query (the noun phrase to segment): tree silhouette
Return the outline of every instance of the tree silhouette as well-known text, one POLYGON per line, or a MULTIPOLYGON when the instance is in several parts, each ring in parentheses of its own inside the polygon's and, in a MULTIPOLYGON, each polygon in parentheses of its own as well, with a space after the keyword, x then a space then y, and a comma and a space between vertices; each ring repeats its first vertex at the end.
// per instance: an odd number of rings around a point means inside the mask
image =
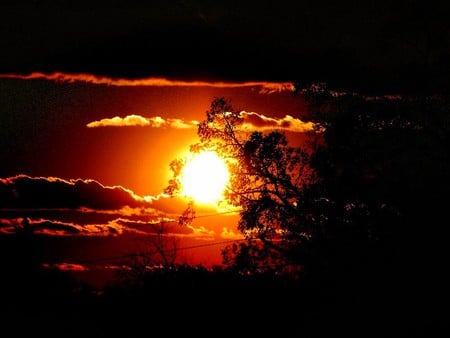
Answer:
MULTIPOLYGON (((232 106, 230 100, 220 97, 213 100, 204 120, 198 125, 198 134, 200 142, 191 146, 191 150, 195 152, 213 149, 226 159, 230 173, 230 181, 225 194, 226 202, 240 208, 240 220, 237 228, 250 240, 247 244, 239 246, 240 250, 231 247, 223 252, 237 257, 224 259, 228 263, 241 261, 242 268, 252 270, 258 269, 279 268, 286 266, 303 264, 306 256, 307 243, 320 231, 320 220, 312 215, 317 209, 311 207, 312 203, 308 196, 309 188, 318 180, 309 164, 310 160, 308 152, 300 147, 291 147, 283 133, 275 130, 265 134, 255 131, 250 133, 241 127, 243 122, 240 112, 232 106), (247 259, 239 259, 236 255, 244 255, 245 247, 247 259)), ((173 194, 180 188, 177 179, 183 164, 180 160, 170 164, 175 177, 170 181, 166 192, 173 194)))
POLYGON ((179 257, 179 239, 170 235, 170 230, 169 223, 162 221, 151 225, 151 235, 139 239, 140 243, 135 247, 126 264, 127 268, 119 271, 117 276, 119 280, 129 281, 141 283, 147 278, 150 273, 156 269, 167 271, 175 268, 178 263, 179 257))
MULTIPOLYGON (((379 96, 332 91, 325 83, 297 84, 297 92, 309 104, 307 116, 316 126, 314 141, 304 147, 291 148, 284 134, 275 130, 266 134, 244 130, 241 113, 226 98, 215 98, 198 128, 199 143, 192 146, 191 151, 214 149, 227 159, 231 174, 230 183, 225 196, 228 203, 241 208, 238 228, 248 239, 247 243, 233 245, 224 249, 224 263, 245 274, 270 269, 293 271, 300 270, 313 277, 315 283, 340 280, 341 284, 354 285, 356 280, 361 282, 359 287, 376 288, 377 282, 384 286, 395 279, 397 284, 414 277, 403 272, 412 270, 419 262, 430 269, 441 264, 446 251, 443 239, 448 237, 440 219, 445 219, 445 203, 449 185, 449 101, 447 95, 379 96)), ((167 190, 174 194, 178 187, 172 183, 167 190)))
POLYGON ((309 118, 324 128, 321 142, 317 143, 311 158, 311 164, 320 178, 322 187, 327 197, 333 204, 333 213, 329 215, 327 235, 335 240, 328 242, 333 248, 334 255, 328 255, 328 260, 337 259, 353 270, 353 275, 367 273, 372 285, 395 283, 408 285, 410 289, 423 287, 433 280, 433 287, 436 291, 443 280, 441 269, 444 257, 448 256, 448 246, 443 238, 448 238, 448 229, 443 225, 442 220, 447 218, 446 211, 449 189, 449 134, 450 103, 448 93, 403 95, 366 95, 355 93, 336 93, 324 84, 303 84, 297 85, 297 90, 309 103, 309 118), (420 264, 420 272, 413 273, 420 264))

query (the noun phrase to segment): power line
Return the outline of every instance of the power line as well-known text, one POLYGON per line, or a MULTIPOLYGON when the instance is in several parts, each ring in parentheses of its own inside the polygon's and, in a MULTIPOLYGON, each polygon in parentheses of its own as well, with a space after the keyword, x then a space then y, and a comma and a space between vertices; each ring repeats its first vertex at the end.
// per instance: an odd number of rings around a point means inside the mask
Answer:
POLYGON ((161 253, 166 253, 181 250, 187 250, 199 248, 204 247, 219 245, 230 243, 246 241, 246 238, 231 240, 224 241, 211 243, 188 246, 179 248, 169 249, 159 251, 153 250, 155 251, 148 251, 140 254, 134 253, 123 255, 114 256, 92 259, 77 261, 80 263, 88 263, 104 261, 117 260, 127 258, 138 257, 144 255, 151 255, 161 253))
MULTIPOLYGON (((77 262, 82 264, 86 263, 90 263, 103 261, 118 260, 127 258, 136 257, 140 256, 144 254, 149 255, 159 254, 169 252, 185 250, 189 250, 204 247, 220 245, 229 243, 240 242, 247 240, 244 238, 240 239, 230 240, 225 241, 210 243, 189 246, 171 249, 162 250, 156 251, 150 251, 139 254, 135 253, 106 257, 92 259, 82 260, 77 262)), ((155 223, 149 223, 135 224, 129 228, 151 227, 158 225, 162 225, 168 223, 179 223, 179 220, 161 220, 155 223)), ((237 213, 240 211, 238 210, 230 210, 228 211, 218 212, 204 215, 194 216, 194 219, 199 218, 205 218, 228 214, 237 213)))
MULTIPOLYGON (((130 228, 138 228, 146 226, 152 226, 170 223, 179 223, 179 220, 160 220, 160 221, 153 223, 149 223, 135 224, 130 228)), ((210 214, 206 214, 197 216, 194 216, 193 219, 194 220, 198 218, 206 218, 211 217, 228 214, 237 213, 240 211, 238 210, 236 211, 231 211, 219 212, 210 214)))
MULTIPOLYGON (((225 241, 203 244, 188 246, 179 248, 169 249, 158 251, 150 251, 143 253, 144 254, 151 255, 161 253, 171 252, 175 250, 189 250, 204 247, 220 245, 229 243, 240 242, 247 240, 243 238, 241 239, 229 240, 225 241)), ((114 256, 92 259, 79 261, 79 263, 89 263, 103 261, 117 260, 126 258, 137 257, 141 255, 141 254, 132 253, 130 254, 114 256)), ((167 223, 179 223, 175 220, 169 220, 167 221, 160 221, 156 223, 136 224, 132 228, 140 228, 138 227, 161 225, 167 223)), ((207 214, 193 217, 196 218, 204 218, 227 214, 236 213, 239 211, 225 211, 211 214, 207 214)))
POLYGON ((211 217, 219 215, 229 214, 233 213, 237 213, 241 210, 234 210, 236 211, 232 211, 220 212, 212 214, 208 214, 196 216, 193 218, 200 218, 211 217))

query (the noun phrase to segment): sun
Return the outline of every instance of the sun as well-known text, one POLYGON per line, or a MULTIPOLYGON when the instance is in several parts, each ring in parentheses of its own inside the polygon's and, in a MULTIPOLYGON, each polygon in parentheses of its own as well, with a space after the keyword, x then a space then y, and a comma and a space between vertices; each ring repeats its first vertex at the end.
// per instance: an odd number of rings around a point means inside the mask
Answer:
POLYGON ((194 199, 196 202, 204 204, 215 204, 223 198, 223 194, 229 179, 229 173, 228 168, 224 160, 214 151, 205 151, 194 155, 189 159, 184 167, 180 176, 180 180, 182 188, 181 195, 194 199))

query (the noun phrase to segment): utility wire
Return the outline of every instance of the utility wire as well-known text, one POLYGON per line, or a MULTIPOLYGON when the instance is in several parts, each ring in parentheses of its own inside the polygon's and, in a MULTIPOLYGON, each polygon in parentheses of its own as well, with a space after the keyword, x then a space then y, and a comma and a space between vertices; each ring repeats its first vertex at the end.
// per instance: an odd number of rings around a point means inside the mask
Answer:
POLYGON ((160 251, 148 251, 140 254, 136 253, 114 256, 92 259, 77 261, 80 263, 89 263, 101 261, 117 260, 125 258, 138 257, 144 254, 150 255, 155 254, 162 252, 169 252, 181 250, 188 250, 193 249, 210 246, 220 245, 230 243, 246 241, 245 237, 244 239, 237 239, 211 243, 195 245, 178 248, 162 250, 160 251))
MULTIPOLYGON (((146 226, 152 226, 170 223, 179 223, 179 220, 160 220, 160 221, 153 223, 147 222, 149 223, 135 224, 130 228, 138 228, 146 226)), ((240 211, 238 210, 236 211, 231 211, 219 212, 210 214, 206 214, 192 217, 194 220, 198 218, 206 218, 211 217, 228 214, 237 213, 240 211)))
MULTIPOLYGON (((150 251, 143 253, 139 254, 135 253, 123 255, 114 256, 98 258, 78 261, 78 263, 84 264, 85 263, 91 263, 103 261, 117 260, 121 259, 141 256, 143 254, 151 255, 161 253, 170 252, 176 250, 189 250, 204 247, 220 245, 229 243, 240 242, 247 240, 243 238, 241 239, 229 240, 225 241, 203 244, 189 246, 178 248, 155 251, 150 251)), ((150 227, 157 225, 160 225, 168 223, 179 223, 179 220, 169 220, 165 221, 164 220, 154 223, 150 223, 134 224, 131 228, 138 228, 147 226, 150 227)), ((240 212, 235 210, 233 211, 229 211, 219 212, 215 213, 196 216, 193 218, 206 218, 221 215, 235 213, 240 212)))

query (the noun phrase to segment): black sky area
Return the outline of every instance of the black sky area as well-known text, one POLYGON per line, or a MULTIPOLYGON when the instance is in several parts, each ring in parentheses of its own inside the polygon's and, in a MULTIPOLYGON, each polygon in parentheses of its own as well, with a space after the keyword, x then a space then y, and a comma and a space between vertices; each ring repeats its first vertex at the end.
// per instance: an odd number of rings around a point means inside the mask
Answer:
POLYGON ((244 81, 251 80, 284 81, 326 81, 333 85, 363 90, 400 91, 439 90, 448 87, 450 75, 450 14, 445 2, 421 1, 224 1, 181 0, 175 1, 104 1, 31 1, 3 1, 0 7, 0 73, 28 73, 33 71, 87 73, 117 77, 137 78, 151 76, 185 79, 244 81))

